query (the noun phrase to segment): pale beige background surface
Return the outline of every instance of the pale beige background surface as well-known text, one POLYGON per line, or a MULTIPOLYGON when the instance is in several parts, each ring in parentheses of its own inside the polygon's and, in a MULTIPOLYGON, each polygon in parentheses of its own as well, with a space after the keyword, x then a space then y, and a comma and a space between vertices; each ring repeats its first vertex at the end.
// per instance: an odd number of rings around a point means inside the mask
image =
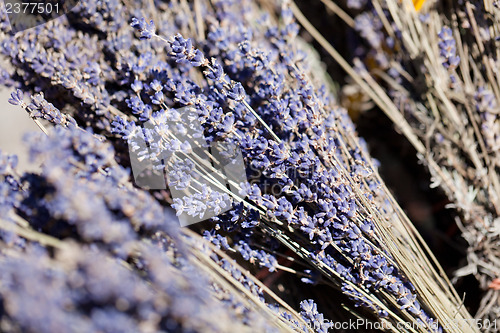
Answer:
POLYGON ((27 151, 26 147, 23 144, 22 138, 25 133, 31 131, 40 131, 23 109, 18 106, 11 106, 8 102, 12 89, 0 88, 0 151, 18 155, 19 159, 19 170, 36 170, 36 166, 30 164, 28 160, 27 151))

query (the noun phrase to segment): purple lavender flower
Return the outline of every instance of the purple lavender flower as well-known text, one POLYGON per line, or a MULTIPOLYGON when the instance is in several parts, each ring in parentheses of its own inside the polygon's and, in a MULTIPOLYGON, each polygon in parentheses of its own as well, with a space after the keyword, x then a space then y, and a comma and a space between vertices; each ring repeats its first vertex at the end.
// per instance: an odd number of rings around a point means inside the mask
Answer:
POLYGON ((382 45, 383 35, 381 34, 382 24, 380 19, 367 13, 364 13, 357 16, 355 20, 355 28, 359 31, 361 36, 367 40, 373 48, 378 48, 382 45))
POLYGON ((134 17, 130 25, 135 29, 139 31, 140 33, 140 38, 143 39, 151 39, 155 34, 156 27, 152 19, 148 24, 143 16, 140 20, 134 17))
POLYGON ((18 89, 14 92, 12 92, 8 101, 10 104, 15 105, 22 105, 23 101, 23 92, 19 89, 18 89))
POLYGON ((456 43, 452 31, 449 27, 444 26, 438 34, 440 41, 438 44, 440 50, 440 54, 445 60, 443 63, 444 66, 450 70, 454 69, 459 65, 460 61, 460 57, 456 53, 456 43))
POLYGON ((179 34, 177 34, 170 43, 173 58, 180 63, 188 63, 195 67, 204 65, 208 63, 208 61, 201 52, 200 50, 194 49, 191 39, 185 39, 179 34))
POLYGON ((349 8, 356 9, 360 9, 364 7, 362 6, 365 6, 367 2, 367 0, 349 0, 347 1, 347 5, 349 8))
POLYGON ((311 299, 300 302, 300 307, 302 311, 300 313, 301 315, 306 321, 310 326, 312 328, 317 332, 324 333, 328 333, 329 329, 333 326, 333 323, 328 322, 324 320, 323 314, 318 312, 316 303, 311 299))

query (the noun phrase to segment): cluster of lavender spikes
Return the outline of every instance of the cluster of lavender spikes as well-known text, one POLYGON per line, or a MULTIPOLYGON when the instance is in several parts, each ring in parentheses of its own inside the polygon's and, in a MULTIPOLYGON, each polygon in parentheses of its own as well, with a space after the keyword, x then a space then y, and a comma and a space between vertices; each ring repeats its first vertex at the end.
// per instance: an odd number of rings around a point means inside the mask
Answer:
POLYGON ((221 256, 196 234, 187 234, 181 230, 173 213, 163 207, 145 192, 136 190, 128 181, 127 171, 113 163, 114 152, 110 145, 78 127, 55 127, 49 136, 38 132, 30 137, 30 154, 34 163, 43 165, 40 174, 26 174, 19 177, 15 171, 16 160, 10 155, 1 155, 2 192, 5 192, 0 218, 2 224, 1 237, 0 273, 2 304, 4 310, 0 319, 3 331, 46 332, 62 331, 99 332, 228 332, 234 329, 256 331, 308 330, 307 323, 301 317, 282 308, 270 314, 261 315, 262 308, 276 308, 275 303, 265 298, 265 290, 250 276, 244 274, 237 264, 221 256), (234 292, 234 285, 248 292, 251 297, 242 297, 243 292, 234 292), (221 283, 221 276, 232 282, 221 283), (220 268, 215 271, 207 261, 220 268))
MULTIPOLYGON (((313 153, 315 148, 325 149, 318 144, 326 141, 328 132, 332 135, 329 149, 334 150, 341 147, 334 125, 321 120, 320 109, 332 103, 316 95, 310 82, 303 78, 294 78, 302 73, 293 60, 296 56, 293 52, 285 52, 287 26, 271 35, 271 31, 264 32, 267 36, 281 41, 285 45, 273 44, 282 54, 268 54, 266 61, 256 60, 253 55, 263 51, 250 49, 249 40, 242 40, 235 50, 241 59, 232 66, 246 70, 246 76, 260 76, 259 65, 269 72, 263 80, 249 87, 260 103, 250 102, 252 97, 245 94, 241 83, 230 78, 216 58, 206 59, 201 51, 194 48, 192 41, 176 34, 170 41, 159 36, 148 26, 136 24, 136 20, 131 24, 138 29, 141 36, 155 37, 166 42, 171 48, 170 56, 177 62, 195 68, 201 66, 210 86, 204 89, 193 83, 186 86, 177 85, 174 95, 182 106, 193 105, 200 111, 199 118, 205 126, 208 119, 220 114, 219 108, 228 108, 232 115, 230 124, 225 124, 228 114, 223 118, 220 125, 211 122, 207 130, 217 126, 219 130, 213 140, 233 141, 243 148, 243 155, 246 163, 258 166, 259 178, 265 177, 273 179, 282 189, 282 194, 278 197, 262 192, 257 182, 240 192, 250 200, 244 204, 244 211, 257 211, 265 230, 275 225, 286 225, 296 232, 301 232, 310 240, 307 245, 310 259, 343 276, 347 281, 368 287, 382 287, 394 296, 401 307, 420 320, 421 326, 432 326, 432 322, 422 310, 414 294, 413 286, 399 277, 397 268, 392 266, 384 254, 378 253, 371 220, 365 219, 358 225, 350 221, 359 214, 354 192, 338 175, 340 167, 334 165, 341 159, 318 152, 313 153), (318 118, 310 120, 306 118, 294 128, 285 122, 272 127, 271 131, 260 123, 253 108, 257 104, 264 112, 264 121, 269 120, 273 126, 279 118, 297 118, 296 110, 286 108, 292 103, 303 107, 318 118), (337 260, 359 262, 358 272, 346 268, 337 260), (298 169, 314 169, 305 177, 294 173, 298 169), (275 87, 260 90, 260 85, 271 85, 271 81, 279 80, 275 87), (282 78, 291 74, 292 78, 285 88, 282 78), (288 58, 289 63, 279 64, 276 57, 288 58), (293 133, 297 128, 306 130, 305 134, 293 133), (325 167, 326 162, 333 166, 335 172, 325 167), (255 146, 256 135, 259 145, 255 146), (234 117, 241 122, 240 127, 234 117)), ((353 150, 348 153, 358 157, 359 168, 351 171, 351 176, 363 179, 372 173, 360 153, 353 150)), ((135 122, 127 122, 118 116, 115 125, 120 129, 127 127, 125 132, 117 131, 134 144, 135 122)), ((389 313, 367 298, 357 294, 358 304, 371 308, 381 317, 387 317, 389 313)), ((262 262, 261 256, 252 256, 245 243, 243 258, 262 262)), ((158 120, 155 130, 160 138, 167 137, 168 133, 158 120)), ((168 149, 172 146, 171 140, 155 141, 150 143, 168 149)), ((167 106, 152 115, 153 119, 171 111, 167 106)), ((193 205, 201 201, 185 196, 184 201, 193 205)), ((238 226, 221 220, 234 233, 238 226)), ((239 38, 227 30, 225 40, 239 38)), ((164 83, 167 93, 170 86, 167 78, 164 83)), ((250 233, 250 243, 259 243, 250 233)), ((344 282, 343 288, 348 291, 353 290, 344 282)), ((194 215, 199 214, 198 208, 189 212, 194 215)), ((234 76, 243 82, 245 77, 234 76)), ((215 49, 213 53, 228 51, 215 49)), ((188 127, 188 122, 178 125, 188 127)), ((344 159, 345 167, 351 167, 344 159)), ((274 266, 263 264, 273 270, 274 266)), ((153 162, 158 157, 154 153, 153 162)))
MULTIPOLYGON (((500 86, 497 73, 500 61, 498 51, 500 12, 497 1, 426 2, 420 13, 411 9, 402 1, 400 5, 384 0, 378 0, 363 4, 348 1, 347 5, 359 13, 353 20, 357 23, 354 27, 364 41, 364 45, 355 51, 362 58, 353 60, 356 68, 361 63, 368 65, 356 74, 357 91, 363 91, 386 113, 417 151, 419 159, 427 166, 430 172, 432 186, 442 188, 451 202, 449 206, 455 208, 460 215, 457 221, 463 237, 469 244, 468 249, 462 249, 467 258, 466 264, 455 272, 454 281, 471 274, 475 276, 484 292, 475 317, 479 320, 492 322, 500 318, 500 268, 498 260, 500 254, 498 250, 500 225, 500 155, 499 134, 500 124, 498 102, 500 98, 500 86)), ((484 325, 483 331, 490 332, 497 331, 490 325, 484 325)), ((349 16, 339 15, 347 24, 352 26, 349 16)))
MULTIPOLYGON (((23 261, 30 272, 15 274, 16 268, 5 269, 5 280, 20 291, 35 275, 59 292, 45 302, 99 330, 124 317, 140 331, 201 331, 200 324, 218 331, 232 331, 223 325, 235 324, 245 330, 313 330, 325 333, 331 326, 312 301, 293 304, 288 304, 272 293, 250 273, 244 273, 227 255, 242 261, 252 272, 264 266, 264 274, 288 273, 302 277, 303 282, 328 284, 332 294, 340 290, 356 314, 390 324, 413 322, 411 331, 443 331, 437 322, 454 317, 469 318, 452 289, 428 262, 402 212, 382 182, 362 140, 358 138, 346 111, 338 106, 322 76, 309 69, 314 60, 301 46, 296 23, 286 0, 275 8, 279 15, 264 12, 252 1, 196 1, 192 4, 152 1, 147 3, 112 1, 82 1, 69 15, 15 35, 3 32, 0 36, 5 40, 1 51, 14 67, 4 69, 1 83, 18 88, 10 100, 25 109, 49 137, 32 139, 31 155, 44 166, 41 174, 19 177, 8 172, 2 175, 9 197, 15 198, 4 217, 18 233, 2 235, 6 268, 23 261), (181 133, 192 133, 192 119, 178 115, 190 108, 203 128, 194 133, 209 145, 223 142, 241 148, 247 182, 232 184, 234 192, 206 173, 192 178, 191 169, 203 159, 181 133), (190 163, 177 164, 169 190, 149 191, 132 187, 130 173, 121 166, 129 166, 128 145, 144 160, 151 162, 151 174, 166 166, 160 158, 170 152, 184 155, 190 163), (199 226, 208 242, 171 224, 175 219, 165 213, 166 205, 193 217, 203 217, 211 211, 217 215, 199 226), (42 251, 43 262, 29 264, 38 245, 24 245, 23 239, 58 249, 56 254, 42 251), (109 292, 100 291, 103 271, 115 270, 116 262, 127 266, 106 282, 109 292), (200 191, 176 200, 172 199, 173 189, 192 188, 200 191), (31 103, 24 103, 22 90, 33 92, 31 103), (290 257, 293 268, 279 263, 281 257, 290 257), (48 279, 42 277, 45 267, 54 264, 48 279), (90 254, 101 257, 98 263, 88 262, 90 254), (75 275, 70 273, 72 267, 80 267, 75 275), (148 150, 140 143, 147 137, 148 150), (209 293, 207 302, 197 301, 209 293), (224 319, 212 312, 224 312, 224 319)), ((20 315, 14 302, 0 318, 10 327, 32 328, 35 323, 20 315)), ((8 296, 13 302, 31 301, 30 295, 8 296)), ((47 331, 70 324, 70 320, 47 326, 47 331)), ((0 27, 8 29, 4 16, 0 27)), ((9 291, 0 289, 3 300, 9 291)))

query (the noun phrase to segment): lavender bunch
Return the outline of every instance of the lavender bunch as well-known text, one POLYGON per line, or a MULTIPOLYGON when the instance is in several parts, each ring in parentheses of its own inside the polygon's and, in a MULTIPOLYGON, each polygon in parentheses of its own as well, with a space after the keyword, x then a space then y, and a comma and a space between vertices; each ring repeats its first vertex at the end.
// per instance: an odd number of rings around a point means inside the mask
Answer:
POLYGON ((4 310, 0 318, 3 331, 47 332, 62 331, 96 332, 153 332, 198 331, 229 332, 236 328, 243 331, 277 331, 308 330, 307 324, 299 315, 286 305, 274 311, 269 310, 276 300, 283 302, 254 278, 242 272, 241 268, 198 235, 180 229, 174 215, 144 192, 134 189, 128 181, 127 171, 118 166, 110 166, 109 161, 115 156, 112 147, 77 127, 65 128, 57 127, 47 138, 44 133, 32 136, 31 155, 35 162, 42 163, 41 174, 16 175, 14 168, 15 161, 9 156, 2 155, 2 185, 9 200, 2 204, 0 244, 1 254, 0 293, 4 310))
MULTIPOLYGON (((205 125, 206 114, 211 108, 229 106, 231 111, 240 107, 243 124, 252 115, 262 128, 257 140, 259 144, 256 154, 252 152, 255 144, 246 129, 255 127, 254 123, 239 128, 232 112, 226 131, 217 133, 216 139, 234 140, 242 146, 247 164, 267 168, 270 172, 260 172, 257 177, 263 177, 281 187, 278 196, 266 194, 257 183, 250 185, 241 184, 240 195, 249 199, 253 204, 243 201, 243 205, 259 213, 263 228, 304 259, 309 259, 301 253, 303 247, 311 254, 313 265, 319 265, 323 273, 332 279, 332 274, 344 280, 340 287, 349 295, 364 299, 358 304, 370 308, 383 318, 389 315, 385 307, 363 295, 363 291, 353 286, 347 282, 370 286, 381 286, 394 295, 402 309, 407 309, 422 325, 432 329, 433 321, 421 310, 420 305, 414 298, 408 298, 413 287, 396 276, 391 275, 395 270, 383 255, 376 254, 380 242, 375 235, 373 222, 369 219, 363 219, 363 208, 356 204, 356 193, 347 183, 363 188, 362 179, 369 188, 369 177, 373 171, 368 166, 362 150, 359 146, 349 149, 341 144, 357 145, 354 141, 346 143, 337 126, 325 115, 322 122, 321 109, 332 103, 314 95, 313 89, 296 63, 286 61, 294 58, 294 54, 286 51, 279 42, 272 45, 279 50, 285 61, 284 67, 272 60, 263 64, 271 67, 273 76, 266 78, 267 82, 291 75, 290 86, 298 84, 299 89, 294 93, 287 93, 287 88, 294 92, 293 88, 277 86, 268 93, 255 84, 244 86, 223 72, 223 67, 213 57, 210 62, 200 50, 194 48, 192 42, 178 35, 169 40, 157 35, 144 20, 136 20, 131 24, 138 29, 141 37, 157 38, 170 46, 170 56, 178 63, 204 68, 203 73, 212 85, 202 90, 196 86, 195 91, 207 91, 208 97, 194 95, 187 102, 181 97, 176 97, 183 106, 193 105, 200 110, 201 122, 205 125), (297 124, 298 132, 286 123, 287 116, 285 108, 279 109, 279 103, 286 98, 289 106, 292 96, 300 96, 306 109, 317 117, 297 124), (341 263, 361 261, 362 272, 358 276, 354 275, 328 252, 330 246, 341 253, 341 263), (310 244, 295 247, 290 241, 286 231, 294 230, 309 238, 310 244), (333 167, 332 172, 322 168, 313 168, 307 177, 289 177, 297 167, 306 169, 318 164, 333 167), (345 155, 324 152, 325 144, 328 150, 338 148, 347 155, 356 156, 357 161, 351 166, 345 155), (258 106, 264 113, 256 112, 252 106, 254 99, 265 103, 258 106), (282 235, 274 229, 285 222, 289 225, 282 235), (217 105, 206 105, 203 100, 215 101, 222 99, 217 105), (349 219, 359 216, 359 225, 349 223, 349 219), (353 171, 344 174, 346 183, 341 183, 341 175, 347 168, 353 171), (287 139, 290 149, 288 150, 281 138, 287 139), (313 151, 308 153, 302 138, 313 151), (246 102, 245 91, 249 94, 250 103, 246 102), (307 203, 313 200, 317 202, 316 207, 307 203), (275 100, 275 105, 266 104, 270 100, 275 100), (249 90, 258 95, 253 99, 249 90), (332 135, 329 143, 326 132, 332 135), (299 135, 301 127, 306 135, 299 135), (316 250, 307 249, 311 246, 317 246, 316 250), (257 156, 267 157, 263 162, 257 156), (263 148, 269 148, 269 154, 263 148)), ((290 12, 285 8, 282 14, 287 25, 280 31, 285 43, 294 36, 290 12)), ((243 56, 247 55, 248 61, 255 62, 251 57, 263 51, 249 49, 250 41, 242 41, 238 46, 243 56)), ((121 134, 134 141, 135 137, 134 123, 125 124, 120 118, 115 125, 120 129, 128 128, 121 134)), ((338 118, 341 127, 349 133, 353 125, 338 118)), ((161 143, 152 140, 151 144, 155 146, 169 146, 171 142, 160 139, 161 143)), ((242 67, 251 71, 252 67, 258 69, 259 63, 250 66, 235 63, 234 67, 242 67)), ((363 193, 359 199, 360 204, 368 204, 363 196, 369 193, 363 193)), ((245 246, 243 251, 246 258, 252 258, 245 246)), ((160 128, 156 128, 157 137, 163 137, 160 128)), ((239 37, 217 36, 225 40, 239 37)), ((214 54, 220 53, 227 54, 225 50, 215 50, 214 54)), ((164 111, 170 113, 170 109, 165 105, 164 111)), ((212 123, 208 130, 218 126, 212 123)), ((256 261, 260 263, 262 258, 256 256, 256 261)), ((189 196, 184 201, 192 203, 189 196)), ((236 200, 242 199, 232 193, 236 200)), ((152 162, 157 162, 155 153, 152 162)), ((199 214, 196 209, 191 215, 199 214)))
MULTIPOLYGON (((284 301, 267 302, 258 290, 264 286, 254 277, 237 268, 228 255, 275 273, 284 272, 302 276, 304 283, 324 283, 350 297, 353 312, 376 319, 395 330, 398 324, 413 323, 405 331, 442 331, 441 323, 457 318, 470 318, 444 274, 435 270, 421 239, 378 175, 377 170, 345 109, 340 108, 331 94, 323 72, 317 72, 317 61, 304 49, 289 3, 278 5, 279 17, 267 14, 252 1, 196 1, 192 4, 151 2, 147 4, 91 1, 79 4, 72 13, 60 19, 13 36, 4 33, 3 55, 12 63, 2 83, 33 92, 31 103, 25 103, 20 90, 13 93, 11 102, 24 108, 47 133, 54 131, 42 145, 32 144, 32 154, 45 163, 44 176, 33 176, 15 189, 25 196, 13 209, 38 231, 58 239, 73 238, 83 245, 94 245, 124 260, 138 239, 156 242, 165 235, 174 239, 174 251, 194 256, 199 264, 190 273, 202 271, 226 290, 227 297, 216 295, 235 312, 243 311, 242 324, 252 327, 255 313, 247 310, 259 305, 266 317, 254 325, 272 323, 280 329, 310 329, 326 332, 331 325, 309 299, 301 304, 302 318, 284 301), (229 152, 215 149, 220 143, 240 148, 246 182, 224 184, 216 175, 217 167, 208 162, 216 152, 223 157, 229 152), (180 217, 201 218, 212 216, 203 236, 214 245, 194 246, 200 237, 172 226, 163 218, 162 205, 172 205, 180 217), (169 189, 149 188, 150 192, 132 188, 130 176, 121 166, 135 163, 126 155, 128 147, 151 168, 144 171, 156 180, 168 180, 169 189), (285 251, 292 252, 292 260, 305 266, 299 269, 285 266, 278 261, 285 251), (236 290, 248 297, 243 307, 238 303, 236 290), (117 152, 115 159, 110 153, 111 144, 117 152), (57 127, 51 131, 44 120, 57 127), (195 147, 211 148, 208 153, 195 147), (239 288, 229 288, 228 281, 239 288), (176 190, 183 196, 174 198, 176 190)), ((161 268, 169 265, 159 262, 148 269, 161 268)), ((181 318, 174 316, 174 322, 185 324, 181 318)), ((157 282, 146 271, 147 281, 157 282)), ((211 283, 200 281, 205 288, 211 283)), ((141 183, 134 174, 136 186, 141 183)))
MULTIPOLYGON (((448 206, 456 209, 460 215, 457 223, 465 240, 469 243, 466 266, 456 271, 454 280, 471 274, 475 276, 484 292, 476 317, 486 323, 495 321, 500 316, 498 281, 500 271, 498 265, 498 243, 500 175, 498 102, 500 87, 496 73, 498 66, 498 6, 495 1, 474 2, 470 1, 426 4, 420 13, 416 12, 409 1, 374 1, 364 7, 364 12, 352 20, 359 24, 354 26, 366 43, 360 58, 353 60, 352 65, 347 64, 337 52, 330 50, 331 54, 343 65, 359 86, 386 114, 416 149, 419 159, 429 168, 433 187, 442 187, 452 203, 448 206)), ((484 324, 483 330, 495 329, 484 324)), ((326 41, 322 40, 323 46, 330 48, 326 41)))

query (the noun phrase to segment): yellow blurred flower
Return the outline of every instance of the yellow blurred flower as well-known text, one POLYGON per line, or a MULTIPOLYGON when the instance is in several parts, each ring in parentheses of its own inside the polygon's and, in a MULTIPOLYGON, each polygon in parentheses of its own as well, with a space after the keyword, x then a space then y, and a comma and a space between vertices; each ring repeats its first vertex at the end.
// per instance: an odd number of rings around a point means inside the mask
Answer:
POLYGON ((414 6, 417 11, 421 9, 425 1, 426 0, 413 0, 413 2, 414 6))

